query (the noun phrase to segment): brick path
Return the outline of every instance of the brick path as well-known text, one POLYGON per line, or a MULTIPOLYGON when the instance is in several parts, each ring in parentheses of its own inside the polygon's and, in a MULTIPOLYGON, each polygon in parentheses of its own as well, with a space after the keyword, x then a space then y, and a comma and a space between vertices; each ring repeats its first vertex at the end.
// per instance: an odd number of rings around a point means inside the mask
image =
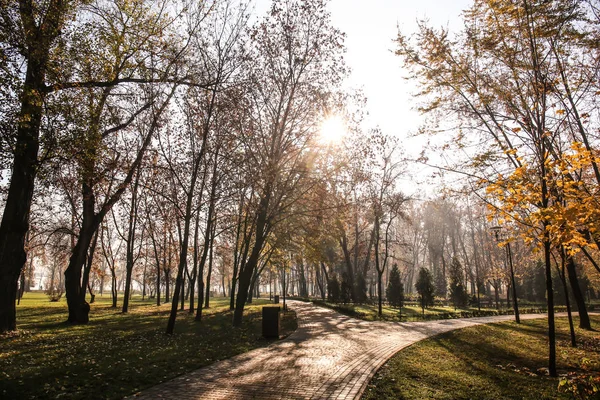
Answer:
MULTIPOLYGON (((359 399, 369 381, 381 365, 402 348, 430 336, 456 329, 484 323, 512 320, 514 316, 505 316, 402 323, 369 322, 353 319, 328 309, 317 307, 309 303, 289 301, 290 307, 297 312, 299 328, 288 339, 219 362, 148 389, 139 394, 136 399, 230 399, 359 399)), ((545 314, 521 315, 521 319, 543 318, 545 314)))

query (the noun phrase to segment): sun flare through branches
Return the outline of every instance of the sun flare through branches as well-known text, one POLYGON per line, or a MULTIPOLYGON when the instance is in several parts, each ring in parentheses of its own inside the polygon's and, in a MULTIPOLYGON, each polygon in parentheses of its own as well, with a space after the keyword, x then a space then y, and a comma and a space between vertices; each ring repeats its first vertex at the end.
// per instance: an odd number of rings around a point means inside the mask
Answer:
POLYGON ((322 143, 326 144, 335 143, 339 143, 346 134, 347 130, 346 124, 343 118, 338 115, 334 114, 326 117, 321 124, 319 135, 319 139, 322 143))

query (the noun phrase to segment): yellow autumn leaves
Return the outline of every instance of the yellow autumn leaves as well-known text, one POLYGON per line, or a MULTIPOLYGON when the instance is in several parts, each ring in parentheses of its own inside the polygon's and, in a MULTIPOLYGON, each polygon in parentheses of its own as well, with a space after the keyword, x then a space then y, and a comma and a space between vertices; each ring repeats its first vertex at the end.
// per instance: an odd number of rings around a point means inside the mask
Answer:
MULTIPOLYGON (((582 246, 595 246, 590 236, 597 233, 597 225, 600 220, 600 204, 598 196, 598 187, 593 178, 592 164, 600 162, 600 157, 585 149, 582 143, 572 142, 569 150, 556 157, 547 156, 543 165, 545 174, 538 173, 542 165, 535 166, 520 159, 521 165, 508 174, 499 174, 492 180, 485 181, 487 195, 494 200, 489 206, 490 218, 498 218, 515 221, 521 226, 520 235, 528 242, 535 242, 544 228, 548 230, 553 246, 563 246, 572 254, 577 253, 582 246), (542 190, 540 176, 545 176, 549 202, 545 207, 542 202, 542 190)), ((512 155, 516 155, 516 150, 509 150, 512 155)))

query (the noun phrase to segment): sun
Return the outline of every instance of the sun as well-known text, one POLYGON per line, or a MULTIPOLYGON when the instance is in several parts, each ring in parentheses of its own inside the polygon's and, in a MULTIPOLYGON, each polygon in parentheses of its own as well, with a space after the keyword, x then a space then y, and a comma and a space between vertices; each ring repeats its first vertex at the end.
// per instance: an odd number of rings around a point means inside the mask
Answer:
POLYGON ((332 143, 340 142, 345 135, 347 131, 346 125, 342 117, 338 115, 330 115, 324 119, 321 125, 320 134, 320 141, 327 144, 332 143))

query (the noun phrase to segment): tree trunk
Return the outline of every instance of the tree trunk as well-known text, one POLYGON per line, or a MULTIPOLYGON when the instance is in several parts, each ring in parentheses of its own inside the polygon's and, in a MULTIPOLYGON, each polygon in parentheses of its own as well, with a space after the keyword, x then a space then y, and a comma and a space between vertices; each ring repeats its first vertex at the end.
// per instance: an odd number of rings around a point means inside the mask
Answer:
POLYGON ((111 269, 111 284, 112 308, 116 308, 117 306, 117 281, 115 268, 114 265, 111 269))
MULTIPOLYGON (((209 264, 206 283, 206 287, 205 302, 204 307, 209 309, 210 297, 210 285, 213 266, 213 250, 215 235, 216 224, 213 224, 212 229, 211 238, 209 248, 209 264)), ((201 306, 201 298, 199 298, 199 303, 201 306)))
POLYGON ((231 281, 230 294, 229 292, 230 298, 230 310, 234 310, 235 308, 235 296, 237 283, 237 279, 236 277, 238 274, 238 267, 234 265, 234 268, 231 281))
POLYGON ((155 260, 156 266, 156 286, 155 290, 156 294, 156 305, 159 306, 161 305, 161 295, 160 290, 161 276, 161 272, 160 257, 158 251, 158 247, 156 241, 155 232, 154 230, 155 226, 152 222, 151 217, 148 212, 149 227, 150 237, 152 241, 153 252, 155 260))
POLYGON ((282 271, 282 289, 283 305, 283 309, 286 310, 286 295, 288 288, 289 284, 289 280, 286 276, 287 272, 285 266, 282 271))
POLYGON ((29 226, 30 211, 38 165, 39 134, 46 94, 44 85, 50 50, 61 29, 65 15, 64 10, 70 3, 56 0, 48 1, 45 14, 40 19, 37 26, 34 8, 30 2, 21 2, 19 9, 26 47, 23 51, 26 55, 27 65, 22 93, 20 95, 20 111, 18 117, 12 172, 0 228, 0 333, 16 330, 16 311, 17 283, 22 269, 26 263, 25 241, 29 226))
POLYGON ((244 204, 242 196, 238 217, 238 225, 236 231, 236 237, 234 255, 234 261, 230 292, 230 310, 235 310, 235 299, 240 267, 246 262, 247 253, 249 250, 249 240, 251 239, 246 236, 246 231, 248 220, 248 216, 244 217, 244 221, 242 224, 242 217, 244 204), (240 248, 241 241, 242 225, 244 228, 244 233, 243 248, 240 248))
MULTIPOLYGON (((344 262, 346 267, 346 271, 348 278, 348 283, 352 288, 352 297, 353 295, 352 301, 355 301, 356 296, 356 292, 354 282, 354 268, 348 247, 347 237, 344 231, 340 240, 339 238, 339 242, 343 252, 344 258, 344 262)), ((355 259, 357 257, 355 253, 355 259)))
POLYGON ((198 306, 196 310, 195 322, 196 321, 201 321, 202 319, 203 313, 202 300, 204 292, 205 284, 204 286, 204 281, 200 276, 198 279, 198 306))
MULTIPOLYGON (((592 330, 591 325, 585 302, 585 298, 582 292, 579 284, 579 280, 577 275, 576 266, 575 262, 572 256, 567 255, 567 259, 566 262, 568 278, 575 302, 576 302, 579 315, 579 326, 581 329, 592 330)), ((568 292, 564 294, 568 296, 568 292)))
POLYGON ((186 204, 186 210, 185 214, 183 238, 181 245, 180 255, 176 281, 172 300, 171 309, 166 331, 166 334, 172 334, 174 330, 175 322, 177 314, 178 303, 183 289, 183 275, 187 262, 187 256, 189 240, 190 222, 192 214, 191 209, 194 189, 195 177, 193 176, 186 204))
POLYGON ((184 270, 181 278, 180 297, 180 310, 182 311, 184 310, 185 300, 185 288, 187 269, 187 261, 184 266, 184 270))
POLYGON ((204 269, 209 252, 212 247, 212 236, 214 220, 214 212, 215 208, 217 179, 216 176, 216 157, 215 159, 215 167, 213 170, 213 180, 211 188, 210 203, 207 215, 207 222, 205 232, 205 237, 203 250, 198 272, 199 287, 198 292, 198 308, 197 306, 195 321, 201 321, 202 317, 202 303, 205 287, 203 279, 204 273, 204 269))
POLYGON ((100 296, 103 296, 104 284, 105 274, 104 276, 105 269, 103 269, 102 274, 100 278, 100 289, 99 287, 100 296))
POLYGON ((544 235, 543 239, 546 279, 546 289, 548 313, 548 327, 549 349, 549 374, 552 378, 557 376, 556 365, 556 335, 555 330, 554 307, 553 291, 550 256, 550 240, 547 226, 544 226, 544 235))
MULTIPOLYGON (((243 312, 247 298, 252 276, 258 265, 259 258, 265 242, 267 233, 266 234, 267 215, 271 194, 271 188, 268 184, 265 191, 265 196, 261 199, 258 210, 257 220, 255 234, 255 239, 252 251, 247 261, 240 270, 239 277, 239 285, 233 319, 233 327, 240 327, 242 324, 243 312)), ((285 305, 285 296, 284 298, 284 307, 285 305)))
POLYGON ((322 265, 324 268, 324 264, 321 262, 319 266, 317 266, 315 270, 316 278, 315 276, 317 286, 318 286, 320 293, 321 298, 324 302, 325 300, 326 295, 325 293, 325 289, 326 283, 325 278, 321 271, 322 265))
POLYGON ((565 293, 565 298, 568 317, 570 333, 571 341, 571 345, 573 348, 577 347, 576 341, 576 337, 574 327, 571 310, 569 294, 566 279, 566 273, 565 269, 566 259, 565 261, 566 255, 563 249, 561 247, 561 269, 557 268, 565 293))
POLYGON ((246 299, 246 304, 252 304, 255 291, 255 284, 257 277, 257 268, 254 272, 251 281, 248 292, 247 301, 246 299))
POLYGON ((161 270, 160 265, 157 265, 157 270, 156 289, 155 288, 156 296, 156 305, 159 306, 161 305, 161 297, 160 288, 161 276, 160 274, 161 270))
MULTIPOLYGON (((198 240, 199 236, 200 216, 200 208, 198 208, 196 212, 196 217, 194 233, 194 242, 193 265, 193 269, 190 281, 190 304, 189 313, 193 314, 195 310, 195 295, 194 291, 196 284, 196 280, 203 280, 203 275, 198 273, 198 240)), ((201 202, 205 186, 207 174, 207 169, 205 169, 202 176, 202 180, 199 192, 200 194, 200 199, 197 201, 201 202)), ((202 298, 199 292, 198 295, 198 308, 202 308, 202 298)))
POLYGON ((169 271, 171 270, 166 269, 164 270, 165 274, 165 302, 167 302, 167 304, 170 300, 170 284, 171 278, 170 280, 169 271))
POLYGON ((74 324, 85 324, 89 322, 89 305, 85 300, 85 287, 83 291, 81 286, 82 276, 82 269, 86 260, 87 251, 90 246, 93 237, 98 227, 97 219, 94 214, 95 202, 95 198, 90 186, 85 181, 82 186, 83 202, 83 218, 81 228, 67 268, 64 273, 65 279, 65 289, 69 312, 68 321, 74 324))
MULTIPOLYGON (((193 197, 198 174, 199 167, 204 153, 204 144, 206 140, 206 129, 205 132, 202 147, 200 151, 195 159, 187 197, 185 212, 184 223, 183 239, 181 243, 181 247, 179 263, 177 277, 169 320, 167 325, 166 334, 173 334, 177 311, 177 304, 180 295, 180 291, 183 290, 183 276, 184 268, 187 268, 187 257, 190 232, 190 226, 192 215, 192 209, 193 197)), ((202 280, 201 270, 198 273, 198 281, 202 280)), ((201 294, 199 293, 199 298, 201 298, 201 294)))
POLYGON ((20 275, 19 282, 19 284, 17 296, 17 305, 20 305, 20 302, 23 296, 25 289, 25 275, 23 270, 20 275))
POLYGON ((381 318, 382 315, 382 279, 383 271, 378 271, 378 313, 381 318))
POLYGON ((141 167, 138 167, 135 180, 132 189, 132 195, 130 209, 127 238, 126 243, 126 276, 124 292, 124 300, 122 308, 122 313, 127 313, 128 309, 131 287, 132 275, 134 264, 134 250, 135 234, 137 223, 137 214, 138 210, 137 203, 137 195, 141 172, 141 167))
MULTIPOLYGON (((190 279, 190 290, 189 313, 193 314, 195 310, 195 292, 194 292, 197 279, 202 279, 203 278, 198 276, 198 247, 199 225, 200 221, 199 214, 199 209, 196 213, 196 216, 194 232, 194 241, 193 258, 193 262, 192 279, 190 279)), ((199 302, 198 306, 201 307, 201 300, 199 297, 199 302)))
POLYGON ((88 282, 87 288, 90 295, 90 304, 93 304, 95 301, 95 294, 93 292, 92 287, 88 282))
MULTIPOLYGON (((132 274, 133 266, 133 252, 130 252, 128 248, 126 258, 126 275, 124 287, 124 299, 122 307, 122 313, 127 313, 128 309, 131 287, 132 274)), ((126 246, 129 247, 129 244, 126 246)))
POLYGON ((145 300, 146 294, 146 283, 147 265, 147 258, 144 265, 144 266, 142 278, 142 300, 145 300))
POLYGON ((496 309, 498 309, 500 308, 499 303, 499 298, 498 283, 496 279, 495 281, 495 285, 493 285, 494 290, 494 294, 495 298, 496 309))
MULTIPOLYGON (((96 230, 93 237, 92 241, 90 245, 86 261, 84 267, 83 276, 81 286, 82 287, 81 292, 83 297, 83 301, 85 301, 86 288, 89 288, 89 276, 91 272, 93 260, 97 243, 98 235, 99 231, 96 230)), ((92 295, 91 290, 90 291, 90 295, 92 295)))

